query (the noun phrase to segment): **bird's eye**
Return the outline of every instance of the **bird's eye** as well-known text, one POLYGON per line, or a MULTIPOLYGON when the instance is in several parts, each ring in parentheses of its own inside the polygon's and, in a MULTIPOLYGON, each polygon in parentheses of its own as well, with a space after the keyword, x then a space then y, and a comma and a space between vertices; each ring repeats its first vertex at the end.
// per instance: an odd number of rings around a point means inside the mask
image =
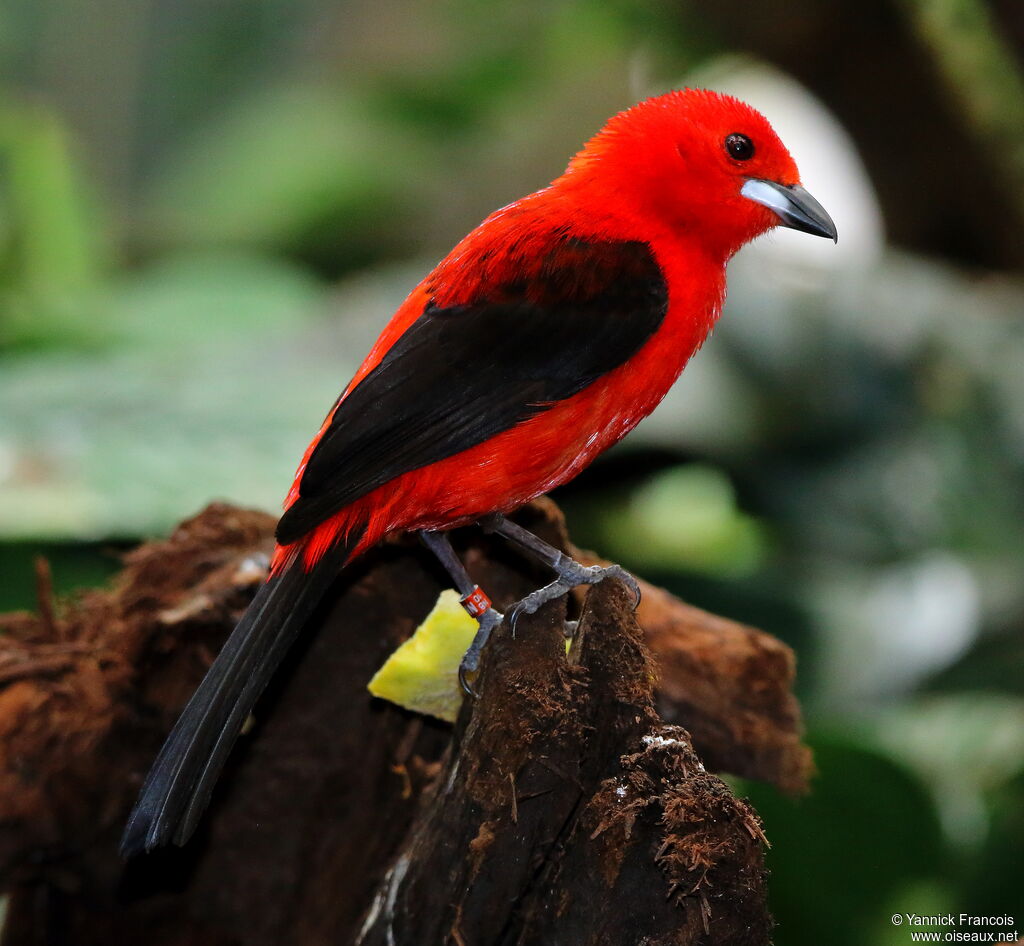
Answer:
POLYGON ((754 145, 750 138, 745 135, 738 133, 734 133, 727 136, 724 142, 726 150, 730 157, 736 160, 745 161, 753 157, 755 150, 754 145))

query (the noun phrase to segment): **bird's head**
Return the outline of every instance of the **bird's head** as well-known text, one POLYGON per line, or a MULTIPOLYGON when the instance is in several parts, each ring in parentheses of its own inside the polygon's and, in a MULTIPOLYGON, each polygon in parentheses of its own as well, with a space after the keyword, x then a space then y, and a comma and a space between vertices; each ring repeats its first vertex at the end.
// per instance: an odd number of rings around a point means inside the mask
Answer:
POLYGON ((836 240, 836 227, 826 211, 802 186, 795 162, 764 116, 738 99, 710 91, 685 89, 648 99, 613 117, 571 162, 564 180, 586 182, 589 190, 679 232, 692 231, 708 246, 728 257, 746 242, 776 226, 784 226, 836 240))

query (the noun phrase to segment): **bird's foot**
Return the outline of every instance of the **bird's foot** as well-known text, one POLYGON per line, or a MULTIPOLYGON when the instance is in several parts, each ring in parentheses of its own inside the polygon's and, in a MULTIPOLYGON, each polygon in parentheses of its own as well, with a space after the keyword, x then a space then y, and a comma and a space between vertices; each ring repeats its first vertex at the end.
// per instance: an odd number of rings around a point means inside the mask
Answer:
POLYGON ((479 626, 470 646, 463 656, 458 671, 459 682, 465 692, 475 698, 477 694, 473 687, 479 668, 480 656, 492 632, 503 620, 503 615, 492 607, 488 607, 477 619, 479 626))
POLYGON ((630 590, 634 597, 634 611, 640 604, 641 592, 637 580, 628 572, 619 565, 601 566, 586 566, 564 555, 559 555, 559 560, 551 565, 558 574, 556 580, 528 595, 512 606, 508 613, 511 629, 514 635, 518 619, 524 614, 534 614, 545 604, 566 595, 576 586, 596 584, 608 578, 620 579, 630 590))

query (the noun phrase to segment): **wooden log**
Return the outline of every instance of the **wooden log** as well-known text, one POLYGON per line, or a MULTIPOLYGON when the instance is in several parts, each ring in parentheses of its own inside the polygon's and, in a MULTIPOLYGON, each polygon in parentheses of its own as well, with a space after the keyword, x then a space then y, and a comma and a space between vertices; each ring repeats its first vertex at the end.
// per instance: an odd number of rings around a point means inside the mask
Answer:
POLYGON ((515 641, 504 626, 495 640, 482 683, 480 704, 463 711, 455 745, 422 805, 412 833, 381 885, 358 941, 361 946, 410 946, 424 942, 548 944, 668 943, 762 944, 770 940, 760 848, 763 837, 757 816, 699 762, 683 729, 663 724, 653 709, 652 667, 625 587, 611 582, 590 590, 573 651, 565 659, 562 633, 564 610, 554 605, 521 625, 515 641))
MULTIPOLYGON (((166 541, 137 548, 111 589, 89 593, 41 620, 25 614, 0 619, 0 883, 11 894, 2 943, 92 945, 118 940, 159 944, 328 944, 362 942, 546 943, 639 942, 647 929, 653 942, 766 943, 768 932, 756 815, 702 768, 698 756, 737 759, 736 768, 793 786, 805 775, 808 760, 791 694, 792 656, 771 638, 727 622, 700 635, 689 665, 706 673, 705 688, 687 697, 691 719, 705 719, 706 746, 660 721, 653 706, 664 701, 666 675, 656 692, 641 633, 615 583, 592 594, 570 657, 562 654, 557 606, 525 622, 516 641, 500 631, 484 663, 479 700, 465 707, 455 730, 370 698, 364 685, 386 656, 422 620, 446 581, 415 541, 388 542, 342 574, 234 754, 199 835, 189 847, 122 866, 115 853, 118 835, 145 770, 180 708, 265 573, 273 519, 220 504, 187 521, 166 541), (727 655, 743 640, 747 658, 741 687, 733 678, 735 658, 720 663, 706 635, 717 632, 727 655), (607 939, 612 921, 633 939, 607 939), (760 725, 728 725, 731 711, 760 725)), ((504 605, 534 587, 546 576, 491 538, 467 529, 456 538, 472 574, 504 605)), ((693 615, 666 597, 651 642, 682 653, 693 615), (673 635, 669 613, 677 605, 681 618, 673 635)), ((524 509, 522 523, 565 546, 563 523, 550 503, 524 509)))

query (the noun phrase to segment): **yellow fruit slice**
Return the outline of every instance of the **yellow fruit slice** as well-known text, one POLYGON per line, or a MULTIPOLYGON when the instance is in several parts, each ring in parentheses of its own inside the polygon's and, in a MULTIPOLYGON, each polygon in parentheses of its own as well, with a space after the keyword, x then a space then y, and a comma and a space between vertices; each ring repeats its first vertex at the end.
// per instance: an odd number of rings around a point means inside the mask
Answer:
POLYGON ((413 711, 430 715, 451 722, 457 717, 463 698, 463 692, 458 679, 458 669, 461 658, 470 645, 478 627, 477 622, 462 608, 457 591, 450 589, 441 592, 433 609, 410 637, 394 651, 368 684, 369 693, 413 711))

